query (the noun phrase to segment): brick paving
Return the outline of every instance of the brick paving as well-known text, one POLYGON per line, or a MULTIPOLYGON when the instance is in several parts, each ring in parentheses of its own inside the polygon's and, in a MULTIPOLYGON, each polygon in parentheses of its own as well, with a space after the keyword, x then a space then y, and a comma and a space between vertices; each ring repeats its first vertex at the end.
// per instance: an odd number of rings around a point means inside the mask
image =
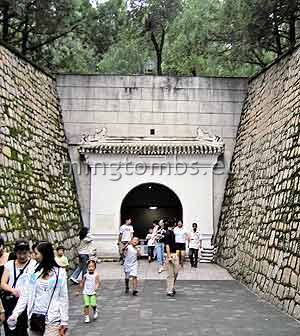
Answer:
MULTIPOLYGON (((176 297, 170 298, 165 295, 165 280, 150 279, 158 276, 153 272, 143 273, 149 277, 143 277, 139 284, 139 296, 135 297, 125 294, 123 279, 117 279, 116 272, 122 268, 117 264, 112 265, 100 264, 98 269, 103 271, 101 288, 98 293, 99 319, 88 324, 83 324, 82 305, 82 297, 74 295, 74 286, 70 291, 70 336, 120 336, 149 335, 170 336, 200 336, 204 335, 221 336, 295 336, 300 334, 300 324, 296 321, 259 298, 236 281, 231 279, 224 270, 215 265, 201 264, 198 270, 191 270, 187 265, 181 275, 183 279, 189 274, 193 274, 194 280, 179 280, 176 297), (198 279, 204 276, 204 269, 208 269, 210 279, 204 280, 198 279), (105 273, 109 270, 115 270, 116 273, 105 273), (108 279, 114 275, 116 279, 108 279), (222 273, 225 279, 220 279, 222 273)), ((142 263, 141 267, 149 270, 149 265, 142 263)), ((159 277, 165 277, 162 273, 159 277)))

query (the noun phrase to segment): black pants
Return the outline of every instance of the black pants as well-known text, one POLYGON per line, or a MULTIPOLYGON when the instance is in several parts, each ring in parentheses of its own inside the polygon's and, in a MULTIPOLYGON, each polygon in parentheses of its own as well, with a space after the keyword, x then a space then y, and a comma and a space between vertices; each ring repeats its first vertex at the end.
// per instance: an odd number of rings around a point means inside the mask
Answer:
POLYGON ((190 248, 189 249, 189 254, 190 262, 192 267, 197 267, 198 259, 198 249, 190 248))
POLYGON ((154 252, 155 246, 148 246, 148 257, 151 257, 151 260, 154 260, 154 252))
POLYGON ((3 324, 4 328, 5 336, 28 336, 28 330, 27 332, 28 326, 28 321, 26 309, 18 318, 16 327, 14 330, 10 330, 7 324, 7 320, 9 316, 11 316, 12 313, 15 306, 17 302, 17 300, 3 300, 3 304, 5 311, 5 315, 6 319, 4 323, 3 324))

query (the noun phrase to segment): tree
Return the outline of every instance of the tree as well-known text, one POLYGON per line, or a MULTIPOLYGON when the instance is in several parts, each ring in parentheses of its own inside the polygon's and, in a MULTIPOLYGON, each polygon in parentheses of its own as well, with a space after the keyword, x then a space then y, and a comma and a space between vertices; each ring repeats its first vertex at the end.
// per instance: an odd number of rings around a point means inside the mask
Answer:
POLYGON ((228 46, 231 50, 233 55, 239 59, 245 62, 263 67, 275 58, 281 55, 287 50, 295 46, 297 38, 296 27, 300 12, 300 5, 299 0, 225 0, 223 4, 223 11, 220 22, 222 27, 223 35, 223 40, 228 42, 228 46))
POLYGON ((167 33, 170 25, 182 8, 181 0, 129 0, 130 16, 137 30, 137 34, 145 36, 145 35, 150 36, 156 55, 157 74, 162 75, 163 50, 167 33))
MULTIPOLYGON (((30 55, 38 50, 75 30, 79 25, 83 23, 84 17, 83 12, 77 9, 82 5, 81 0, 19 0, 15 2, 5 0, 1 0, 0 4, 1 14, 0 23, 2 39, 11 45, 20 50, 23 55, 30 55)), ((89 7, 88 1, 85 1, 89 7)))

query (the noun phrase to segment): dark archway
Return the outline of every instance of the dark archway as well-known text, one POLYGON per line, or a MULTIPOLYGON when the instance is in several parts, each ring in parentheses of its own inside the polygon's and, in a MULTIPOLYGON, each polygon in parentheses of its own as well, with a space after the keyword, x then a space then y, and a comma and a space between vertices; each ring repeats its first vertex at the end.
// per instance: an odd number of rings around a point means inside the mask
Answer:
POLYGON ((146 183, 138 186, 131 190, 125 197, 121 206, 121 224, 124 223, 125 218, 129 216, 133 221, 133 226, 135 234, 141 239, 145 238, 149 228, 151 226, 154 219, 158 220, 164 217, 174 217, 177 219, 182 219, 183 210, 182 209, 182 205, 177 195, 169 188, 161 184, 155 183, 146 183))

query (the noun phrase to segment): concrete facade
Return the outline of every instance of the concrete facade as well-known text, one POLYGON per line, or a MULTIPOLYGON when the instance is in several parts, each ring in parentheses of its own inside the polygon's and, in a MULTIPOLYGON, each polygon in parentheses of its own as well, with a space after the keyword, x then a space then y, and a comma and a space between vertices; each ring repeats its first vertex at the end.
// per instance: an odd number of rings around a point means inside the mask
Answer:
MULTIPOLYGON (((136 137, 150 136, 150 130, 154 129, 154 137, 187 137, 194 136, 198 126, 212 134, 223 137, 225 145, 225 154, 219 158, 218 167, 213 174, 213 216, 214 228, 217 225, 228 171, 243 103, 247 89, 247 79, 243 78, 170 77, 144 76, 120 76, 78 75, 62 74, 57 77, 57 86, 63 113, 63 118, 71 156, 73 162, 80 162, 78 147, 82 133, 94 134, 96 129, 107 128, 109 136, 136 137)), ((79 197, 84 221, 86 226, 90 226, 91 190, 89 175, 82 174, 76 176, 79 197)), ((201 192, 201 185, 195 185, 196 190, 201 192)))

